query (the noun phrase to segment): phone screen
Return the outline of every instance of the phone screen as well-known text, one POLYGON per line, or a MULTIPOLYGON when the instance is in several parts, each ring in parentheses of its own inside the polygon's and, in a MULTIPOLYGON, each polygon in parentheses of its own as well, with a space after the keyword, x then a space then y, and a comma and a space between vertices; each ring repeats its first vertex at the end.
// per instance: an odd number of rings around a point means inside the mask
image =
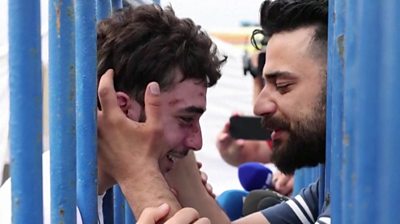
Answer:
POLYGON ((232 116, 230 119, 230 134, 233 138, 237 139, 256 140, 269 140, 271 137, 271 133, 272 131, 263 127, 261 123, 261 117, 249 116, 232 116))

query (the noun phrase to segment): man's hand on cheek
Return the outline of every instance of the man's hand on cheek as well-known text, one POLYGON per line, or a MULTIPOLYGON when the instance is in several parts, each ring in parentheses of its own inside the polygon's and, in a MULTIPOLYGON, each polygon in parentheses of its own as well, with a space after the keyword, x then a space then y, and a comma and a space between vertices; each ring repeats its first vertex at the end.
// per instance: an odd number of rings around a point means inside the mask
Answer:
POLYGON ((119 182, 127 178, 134 178, 135 175, 142 175, 140 171, 148 168, 159 169, 158 164, 162 152, 166 146, 164 139, 163 132, 162 115, 160 111, 160 91, 157 83, 151 83, 146 87, 145 98, 146 122, 140 123, 127 118, 118 105, 113 80, 113 70, 108 70, 102 77, 99 83, 98 93, 101 106, 102 109, 98 111, 98 148, 99 164, 105 172, 119 182))

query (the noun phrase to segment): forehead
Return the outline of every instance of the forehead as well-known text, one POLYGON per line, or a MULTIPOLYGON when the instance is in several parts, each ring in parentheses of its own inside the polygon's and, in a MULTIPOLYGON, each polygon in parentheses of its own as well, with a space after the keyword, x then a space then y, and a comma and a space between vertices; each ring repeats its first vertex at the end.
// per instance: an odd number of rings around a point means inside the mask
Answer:
POLYGON ((280 71, 295 72, 292 70, 302 69, 300 68, 305 67, 305 63, 314 63, 310 49, 310 44, 312 40, 315 31, 315 27, 307 27, 305 28, 300 28, 292 31, 288 31, 275 34, 270 38, 268 44, 266 48, 266 54, 265 73, 280 71))
POLYGON ((201 109, 204 111, 206 107, 206 96, 207 88, 203 83, 198 80, 190 79, 185 80, 177 83, 171 88, 165 92, 164 91, 161 95, 162 104, 168 107, 172 107, 176 109, 181 109, 185 108, 194 107, 201 109))

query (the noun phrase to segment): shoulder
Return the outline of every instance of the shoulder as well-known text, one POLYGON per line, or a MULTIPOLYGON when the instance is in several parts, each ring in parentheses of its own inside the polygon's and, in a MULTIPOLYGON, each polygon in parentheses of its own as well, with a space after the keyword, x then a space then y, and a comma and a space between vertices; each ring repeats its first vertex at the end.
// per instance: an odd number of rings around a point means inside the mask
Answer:
POLYGON ((300 193, 293 198, 285 202, 262 211, 263 215, 272 223, 286 223, 290 224, 299 223, 315 223, 317 219, 318 215, 318 181, 301 190, 300 193))

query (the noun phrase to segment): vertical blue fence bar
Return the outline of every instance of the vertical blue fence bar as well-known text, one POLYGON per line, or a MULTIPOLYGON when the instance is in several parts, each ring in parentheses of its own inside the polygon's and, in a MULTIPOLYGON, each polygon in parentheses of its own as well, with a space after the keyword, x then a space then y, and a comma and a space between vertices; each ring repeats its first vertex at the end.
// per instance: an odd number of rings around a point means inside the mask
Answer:
MULTIPOLYGON (((126 205, 124 196, 119 186, 117 185, 113 187, 113 214, 114 224, 123 224, 127 222, 125 218, 125 207, 126 205)), ((112 0, 112 11, 115 11, 122 8, 123 6, 122 0, 112 0)))
POLYGON ((125 222, 125 200, 122 192, 119 186, 117 185, 113 187, 113 210, 114 224, 124 224, 125 222))
POLYGON ((77 127, 76 131, 77 157, 77 203, 83 219, 83 223, 97 223, 97 152, 96 107, 97 102, 96 97, 97 89, 96 85, 97 81, 96 64, 97 66, 96 55, 96 4, 95 0, 86 0, 82 1, 76 1, 76 95, 76 117, 77 127))
POLYGON ((356 187, 355 185, 354 178, 356 174, 354 167, 355 147, 355 132, 358 131, 355 125, 355 106, 355 99, 357 91, 355 85, 355 80, 358 78, 357 73, 357 67, 359 63, 358 56, 355 51, 359 46, 357 41, 358 27, 359 20, 356 16, 358 11, 357 7, 358 3, 357 0, 352 1, 347 1, 345 5, 345 52, 345 65, 343 91, 343 134, 342 169, 343 173, 342 184, 342 193, 341 197, 342 203, 341 211, 342 217, 340 217, 341 223, 354 223, 355 202, 354 193, 356 187))
POLYGON ((111 0, 96 0, 96 14, 97 20, 101 20, 109 17, 110 16, 111 16, 112 11, 112 7, 111 0))
POLYGON ((52 223, 76 223, 76 146, 75 85, 75 54, 74 9, 73 0, 52 0, 49 4, 49 67, 50 131, 50 147, 51 189, 51 219, 52 223))
POLYGON ((123 3, 122 0, 112 0, 112 7, 113 11, 120 9, 123 7, 123 3))
POLYGON ((295 175, 294 187, 293 191, 294 195, 298 194, 302 188, 303 188, 316 181, 320 176, 320 166, 315 166, 317 167, 307 167, 300 169, 296 170, 295 175))
POLYGON ((358 77, 354 80, 357 91, 357 95, 354 107, 354 118, 356 131, 355 134, 355 151, 354 162, 356 175, 354 179, 356 187, 354 191, 355 199, 355 204, 354 223, 378 223, 377 216, 368 214, 373 214, 379 210, 379 205, 373 202, 379 201, 379 193, 376 189, 376 176, 385 175, 378 172, 378 163, 380 155, 380 132, 379 119, 380 101, 379 97, 380 91, 381 58, 383 53, 381 50, 382 42, 381 42, 383 19, 380 12, 381 2, 377 1, 360 1, 358 7, 360 11, 357 15, 360 20, 357 39, 360 47, 355 50, 359 61, 356 68, 356 72, 353 75, 358 77))
POLYGON ((12 222, 16 224, 31 223, 42 223, 43 217, 42 186, 42 91, 41 56, 40 15, 40 0, 33 1, 16 0, 8 2, 9 6, 9 50, 10 100, 10 146, 11 160, 12 192, 12 222))
MULTIPOLYGON (((115 219, 119 220, 119 217, 114 217, 117 215, 115 214, 114 213, 114 207, 116 206, 114 203, 114 194, 112 189, 107 191, 108 193, 105 195, 109 198, 108 199, 107 201, 103 201, 103 212, 105 220, 114 222, 115 219)), ((98 22, 111 16, 112 12, 112 6, 111 0, 96 0, 96 17, 98 22)), ((113 3, 114 5, 114 0, 113 3)))
POLYGON ((330 192, 332 207, 332 219, 334 223, 340 223, 342 194, 342 186, 341 184, 343 180, 342 159, 342 132, 343 128, 342 124, 343 114, 343 77, 345 46, 344 23, 344 1, 339 0, 333 1, 329 1, 328 48, 328 65, 327 88, 327 154, 331 156, 327 160, 327 166, 330 167, 330 175, 327 176, 327 185, 331 187, 326 191, 330 192))
POLYGON ((381 127, 380 131, 383 133, 380 153, 381 157, 379 161, 380 169, 378 175, 379 191, 384 193, 379 199, 379 210, 380 218, 376 223, 400 223, 398 204, 400 200, 400 180, 399 175, 400 165, 399 161, 400 155, 399 144, 400 122, 400 96, 399 92, 400 78, 398 71, 400 71, 400 66, 399 62, 400 56, 400 45, 398 36, 398 32, 400 25, 398 18, 398 11, 400 7, 400 2, 396 0, 385 0, 382 5, 382 10, 385 14, 383 26, 383 41, 382 52, 386 52, 382 56, 382 63, 381 88, 382 97, 381 112, 381 127))
POLYGON ((130 207, 129 203, 125 200, 125 224, 135 224, 136 222, 135 218, 130 207))

